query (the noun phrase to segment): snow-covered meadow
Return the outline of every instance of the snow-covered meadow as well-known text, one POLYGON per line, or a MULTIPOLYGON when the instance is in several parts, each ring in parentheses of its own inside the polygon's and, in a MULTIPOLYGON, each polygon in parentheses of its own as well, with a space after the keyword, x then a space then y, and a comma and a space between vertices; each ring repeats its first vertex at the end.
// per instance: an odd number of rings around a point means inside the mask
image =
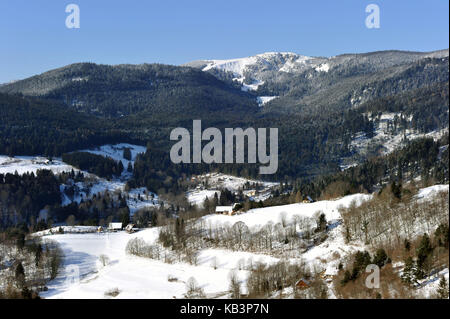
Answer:
MULTIPOLYGON (((77 233, 55 234, 42 233, 44 240, 49 239, 59 243, 65 255, 63 269, 57 278, 48 284, 49 290, 41 295, 46 298, 113 298, 104 292, 117 289, 120 293, 114 298, 183 298, 186 291, 186 282, 193 277, 205 293, 207 298, 229 298, 229 277, 231 272, 235 273, 240 280, 242 292, 246 293, 246 280, 249 274, 246 265, 260 261, 270 265, 284 259, 273 255, 213 248, 201 249, 198 254, 197 263, 193 265, 183 262, 166 263, 162 261, 126 254, 127 243, 134 238, 142 238, 147 244, 154 244, 158 239, 159 227, 145 229, 131 235, 125 232, 105 233, 77 233), (102 255, 106 256, 105 266, 100 259, 102 255)), ((361 242, 346 243, 340 221, 339 209, 354 203, 359 204, 371 198, 369 194, 354 194, 335 200, 322 201, 311 203, 302 203, 254 209, 246 213, 232 216, 220 215, 208 215, 197 221, 216 227, 243 221, 249 228, 258 228, 270 223, 278 223, 283 219, 289 221, 298 216, 308 218, 315 217, 318 211, 323 212, 331 225, 325 241, 309 248, 299 258, 290 258, 289 262, 303 262, 311 269, 323 271, 325 275, 335 275, 338 271, 338 265, 342 258, 359 250, 370 249, 361 242)), ((448 190, 448 185, 437 185, 420 190, 416 198, 421 199, 437 192, 448 190)), ((433 293, 438 284, 436 280, 430 279, 417 291, 427 296, 433 293)), ((442 273, 448 277, 448 269, 442 273)), ((330 298, 335 297, 330 289, 330 298)))
POLYGON ((237 192, 241 189, 242 190, 246 185, 250 187, 248 190, 244 190, 243 193, 246 194, 250 191, 255 191, 256 185, 258 185, 261 189, 256 196, 251 196, 251 199, 257 201, 267 199, 270 195, 271 190, 279 186, 279 183, 273 182, 267 182, 248 179, 220 173, 206 173, 208 174, 199 175, 192 178, 197 184, 197 188, 189 190, 186 194, 187 200, 193 205, 201 206, 206 198, 210 199, 214 198, 215 192, 220 197, 220 189, 226 189, 232 192, 237 192))
MULTIPOLYGON (((250 262, 261 261, 268 264, 275 263, 281 259, 270 255, 220 249, 204 249, 199 252, 196 266, 180 262, 170 264, 146 258, 127 255, 125 249, 129 240, 136 237, 144 239, 148 243, 153 243, 157 240, 159 228, 149 228, 130 235, 126 232, 108 233, 62 234, 44 236, 43 239, 50 239, 58 242, 66 256, 63 269, 58 278, 49 284, 49 290, 41 295, 47 298, 104 298, 107 290, 116 288, 121 292, 116 298, 182 298, 186 290, 186 281, 193 276, 208 298, 228 297, 229 276, 231 271, 235 271, 240 280, 243 293, 246 289, 245 282, 249 272, 240 265, 250 262), (110 263, 104 267, 100 261, 101 254, 107 256, 110 263), (80 282, 72 280, 79 273, 80 282), (169 282, 169 277, 178 279, 169 282)), ((354 201, 358 202, 369 199, 371 195, 357 194, 336 200, 311 203, 303 203, 250 210, 248 213, 233 216, 211 215, 203 217, 204 222, 216 225, 223 223, 233 224, 239 221, 246 223, 248 227, 258 227, 270 222, 277 223, 283 217, 289 220, 296 216, 311 217, 318 211, 323 211, 330 220, 339 218, 339 207, 348 205, 354 201)), ((329 233, 329 240, 311 249, 301 257, 310 267, 317 266, 331 274, 336 271, 336 252, 342 255, 355 251, 359 246, 345 244, 339 227, 335 227, 329 233)))
MULTIPOLYGON (((357 154, 367 154, 372 146, 379 145, 381 148, 381 153, 385 155, 391 153, 395 150, 400 148, 406 145, 408 141, 411 141, 420 138, 432 138, 436 141, 448 133, 448 128, 433 131, 426 133, 419 133, 411 129, 406 129, 404 132, 399 130, 393 134, 392 129, 395 117, 400 118, 401 113, 384 113, 379 118, 379 120, 375 126, 374 137, 368 138, 364 132, 361 132, 354 137, 350 144, 351 151, 357 154)), ((353 158, 343 158, 341 165, 341 169, 344 170, 350 167, 357 165, 353 158)))
MULTIPOLYGON (((149 242, 155 241, 158 233, 158 228, 144 230, 135 234, 129 234, 125 232, 89 234, 69 234, 46 236, 45 238, 57 241, 60 245, 65 254, 64 265, 60 275, 48 285, 49 290, 41 295, 45 298, 105 298, 105 291, 116 288, 121 292, 116 298, 182 298, 186 290, 185 283, 190 277, 194 277, 209 297, 225 294, 228 289, 228 277, 230 270, 236 268, 236 263, 225 252, 215 251, 210 252, 206 251, 199 256, 199 261, 197 266, 185 264, 167 264, 161 261, 126 255, 125 250, 127 242, 134 237, 139 237, 149 242), (99 260, 101 255, 107 256, 109 261, 105 267, 99 260), (217 256, 218 267, 215 271, 210 260, 217 256), (176 281, 169 282, 169 278, 176 278, 176 281)), ((245 272, 241 271, 238 275, 244 280, 245 272)), ((245 257, 242 253, 238 258, 245 257)))
POLYGON ((130 163, 134 166, 134 163, 138 154, 145 153, 147 147, 143 146, 124 143, 119 144, 115 144, 113 145, 109 144, 94 148, 82 150, 79 152, 87 152, 105 157, 109 157, 116 161, 121 161, 123 165, 124 169, 121 178, 124 179, 131 177, 131 173, 127 171, 127 168, 130 163), (131 159, 129 160, 124 158, 123 154, 125 149, 129 149, 131 154, 131 159))
POLYGON ((50 170, 54 173, 57 174, 65 172, 69 172, 73 169, 75 171, 79 171, 76 168, 63 162, 60 158, 53 158, 50 162, 50 160, 44 157, 38 156, 23 156, 11 157, 4 155, 0 155, 0 174, 6 174, 8 173, 13 174, 16 172, 20 175, 27 173, 32 173, 36 174, 37 171, 45 169, 50 170))
MULTIPOLYGON (((124 143, 113 145, 109 144, 90 149, 81 150, 81 152, 87 152, 111 158, 116 161, 121 161, 124 166, 124 171, 120 177, 110 180, 106 180, 95 175, 78 169, 62 161, 61 157, 49 159, 41 156, 23 156, 11 157, 4 155, 0 155, 0 174, 13 174, 16 172, 20 175, 27 173, 35 173, 39 170, 50 170, 55 174, 67 173, 73 170, 75 173, 82 172, 87 179, 85 182, 78 182, 73 185, 60 185, 61 195, 61 203, 63 206, 68 205, 74 201, 79 203, 83 200, 91 198, 96 194, 108 192, 112 193, 117 192, 125 192, 126 181, 131 177, 131 173, 127 171, 128 163, 134 164, 137 155, 146 151, 146 147, 142 146, 124 143), (64 191, 70 186, 76 186, 78 191, 73 196, 69 197, 64 191), (131 155, 131 160, 127 160, 123 156, 124 151, 127 147, 130 151, 131 155)), ((144 188, 138 188, 127 191, 129 198, 127 201, 131 214, 142 208, 159 206, 159 199, 157 195, 148 191, 144 188)))

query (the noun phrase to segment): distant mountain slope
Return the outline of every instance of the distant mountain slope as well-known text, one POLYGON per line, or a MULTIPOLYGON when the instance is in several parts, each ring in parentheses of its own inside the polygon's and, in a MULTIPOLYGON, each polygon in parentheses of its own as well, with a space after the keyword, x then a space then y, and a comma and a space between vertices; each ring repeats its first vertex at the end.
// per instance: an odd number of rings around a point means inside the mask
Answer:
POLYGON ((0 87, 0 102, 4 101, 0 126, 0 153, 28 155, 47 154, 53 155, 94 145, 125 142, 143 145, 149 143, 151 151, 135 168, 136 181, 142 185, 156 179, 162 182, 167 178, 159 172, 166 172, 175 182, 182 173, 195 174, 214 169, 231 174, 255 178, 257 165, 173 165, 168 157, 171 144, 169 135, 172 128, 181 126, 190 129, 193 119, 201 119, 203 128, 212 126, 221 129, 228 127, 279 128, 279 169, 274 179, 295 178, 337 172, 342 167, 363 161, 383 147, 376 135, 381 135, 379 120, 391 116, 396 129, 388 133, 395 138, 388 149, 399 147, 405 132, 414 137, 448 128, 448 91, 449 69, 448 50, 428 53, 389 51, 360 54, 347 54, 329 58, 306 57, 293 53, 267 53, 244 59, 197 61, 185 66, 172 66, 156 64, 107 66, 88 63, 74 64, 0 87), (257 100, 265 102, 262 107, 258 107, 257 100), (400 126, 395 121, 396 114, 400 119, 400 126), (22 106, 24 100, 32 106, 22 106))
POLYGON ((382 51, 359 54, 344 54, 328 58, 320 57, 310 57, 290 52, 269 52, 249 57, 225 60, 202 60, 186 63, 185 66, 189 66, 221 76, 225 79, 229 79, 230 72, 233 75, 235 80, 251 82, 252 81, 262 81, 279 82, 283 81, 287 74, 298 74, 308 71, 308 78, 312 78, 323 72, 327 73, 332 72, 340 74, 352 72, 352 75, 370 73, 382 70, 396 65, 412 63, 425 58, 443 58, 449 56, 449 49, 437 51, 427 52, 391 51, 382 51))
POLYGON ((355 107, 375 98, 399 94, 406 91, 448 81, 448 49, 429 53, 397 51, 384 51, 361 54, 346 54, 328 58, 320 57, 310 57, 288 52, 271 52, 241 59, 195 61, 180 67, 159 64, 121 65, 112 66, 89 63, 73 64, 26 79, 1 86, 0 93, 15 93, 57 100, 78 111, 105 117, 118 117, 143 113, 145 117, 153 116, 167 119, 162 113, 172 112, 180 115, 201 116, 207 113, 223 113, 229 116, 259 113, 258 106, 265 105, 261 112, 288 113, 308 112, 313 113, 355 107))
POLYGON ((448 81, 448 60, 449 50, 430 52, 383 51, 360 54, 344 54, 328 58, 318 57, 309 57, 293 53, 283 53, 271 52, 245 58, 226 60, 208 60, 191 62, 186 65, 198 68, 257 96, 263 96, 272 111, 296 112, 300 110, 317 111, 322 112, 323 107, 343 108, 359 105, 371 99, 400 93, 407 90, 419 88, 435 83, 448 81))
POLYGON ((9 95, 0 93, 0 154, 13 155, 59 155, 67 151, 123 140, 127 137, 111 127, 107 121, 101 121, 86 114, 81 114, 73 110, 67 109, 60 103, 37 98, 9 95))
POLYGON ((256 101, 245 93, 229 86, 220 80, 208 74, 192 68, 155 64, 107 66, 88 63, 78 63, 54 70, 0 87, 0 92, 7 93, 17 93, 45 98, 55 99, 79 111, 92 114, 109 117, 117 117, 137 113, 141 111, 154 112, 188 112, 192 115, 201 114, 208 111, 224 110, 244 110, 257 107, 256 101))
POLYGON ((270 110, 282 109, 289 112, 294 112, 302 110, 310 112, 323 112, 323 110, 340 109, 346 109, 358 106, 373 99, 399 94, 411 90, 435 84, 448 82, 449 78, 448 70, 449 62, 448 57, 439 59, 427 58, 415 62, 393 66, 373 73, 361 74, 351 71, 339 73, 324 73, 313 81, 305 84, 303 79, 294 79, 288 83, 289 88, 285 94, 268 104, 270 110))

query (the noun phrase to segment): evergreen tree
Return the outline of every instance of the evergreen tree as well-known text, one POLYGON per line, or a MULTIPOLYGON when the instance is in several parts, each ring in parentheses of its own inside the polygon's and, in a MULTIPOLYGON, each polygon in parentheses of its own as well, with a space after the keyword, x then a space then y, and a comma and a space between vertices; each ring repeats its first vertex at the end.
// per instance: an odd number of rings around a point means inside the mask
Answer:
POLYGON ((427 264, 428 258, 432 251, 433 250, 429 236, 425 233, 422 237, 419 246, 417 250, 417 277, 418 279, 422 279, 425 275, 425 271, 429 270, 428 269, 427 264))
POLYGON ((373 259, 372 263, 375 264, 381 268, 383 266, 389 262, 389 258, 386 253, 384 249, 381 248, 377 250, 373 259))
POLYGON ((122 161, 119 161, 118 164, 118 171, 116 175, 119 175, 123 172, 124 168, 122 161))
POLYGON ((130 215, 128 209, 127 207, 126 210, 125 208, 121 215, 121 220, 122 224, 124 227, 128 225, 130 222, 130 215))
POLYGON ((317 221, 317 230, 318 232, 327 230, 327 222, 326 217, 324 213, 321 213, 317 221))
POLYGON ((411 247, 411 245, 408 239, 405 239, 404 242, 404 246, 406 251, 409 251, 411 247))
POLYGON ((416 283, 415 276, 415 271, 416 273, 415 267, 415 263, 412 257, 410 255, 405 261, 405 266, 403 270, 403 272, 401 276, 401 279, 404 283, 409 284, 411 285, 416 283))
POLYGON ((449 228, 448 224, 442 224, 436 229, 435 233, 435 237, 437 241, 437 245, 440 246, 442 246, 448 249, 449 247, 449 237, 450 233, 449 232, 449 228))
POLYGON ((123 158, 129 161, 131 161, 132 156, 130 148, 125 148, 123 152, 123 158))
POLYGON ((438 289, 437 291, 439 300, 440 299, 448 299, 449 297, 449 286, 445 277, 443 275, 440 280, 438 289))
POLYGON ((16 283, 18 288, 21 289, 25 286, 25 272, 23 266, 21 262, 19 262, 15 270, 15 275, 16 283))
POLYGON ((25 235, 22 233, 19 234, 16 244, 17 242, 17 247, 19 250, 23 250, 23 249, 25 245, 25 235))
POLYGON ((39 266, 40 258, 41 260, 42 250, 42 246, 40 243, 36 246, 35 255, 35 264, 37 268, 39 266))

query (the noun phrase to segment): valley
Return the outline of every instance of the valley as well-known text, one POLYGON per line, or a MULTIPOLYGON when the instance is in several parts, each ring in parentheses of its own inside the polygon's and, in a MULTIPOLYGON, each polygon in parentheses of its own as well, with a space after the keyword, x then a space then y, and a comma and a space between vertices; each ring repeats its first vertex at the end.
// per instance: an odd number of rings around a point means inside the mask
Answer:
MULTIPOLYGON (((275 264, 287 258, 293 264, 302 263, 313 272, 320 273, 327 278, 331 278, 339 272, 338 266, 341 258, 363 249, 372 250, 371 246, 360 242, 346 244, 339 211, 353 203, 357 204, 370 198, 368 195, 356 194, 332 201, 322 201, 310 204, 297 204, 252 210, 242 215, 230 216, 209 215, 199 222, 218 226, 225 223, 231 224, 242 222, 250 228, 259 228, 271 223, 275 226, 284 217, 290 224, 297 216, 303 218, 312 218, 315 212, 324 212, 331 225, 337 224, 329 230, 325 241, 308 249, 305 253, 294 257, 271 252, 260 253, 223 249, 206 249, 200 250, 194 264, 173 261, 168 263, 163 261, 129 255, 125 252, 127 244, 134 238, 139 238, 150 244, 158 241, 158 228, 145 229, 130 235, 125 232, 73 234, 69 231, 65 234, 46 235, 43 240, 54 240, 60 244, 65 256, 63 268, 59 276, 49 284, 49 290, 42 295, 47 298, 110 298, 106 292, 116 289, 119 293, 115 298, 184 298, 186 291, 186 283, 193 277, 207 298, 227 298, 230 274, 234 271, 240 283, 242 295, 247 295, 246 281, 249 273, 248 266, 257 263, 275 264), (80 273, 79 281, 71 282, 74 268, 80 273), (106 254, 108 262, 103 265, 99 258, 106 254)), ((430 286, 435 280, 429 280, 415 292, 419 296, 427 297, 433 290, 430 286)), ((421 198, 426 194, 446 191, 448 195, 448 184, 420 190, 421 198)), ((281 291, 273 293, 272 297, 276 299, 279 293, 286 298, 292 298, 294 293, 291 287, 287 287, 281 291)), ((328 283, 330 298, 336 297, 333 292, 333 285, 331 279, 328 283)), ((448 278, 448 268, 441 272, 448 278)))
POLYGON ((385 51, 317 57, 288 52, 267 52, 243 58, 193 61, 182 65, 75 63, 0 86, 0 276, 0 297, 61 299, 70 298, 142 299, 229 298, 345 299, 352 298, 445 298, 442 281, 448 282, 448 109, 448 49, 429 52, 385 51), (267 140, 258 145, 258 158, 249 144, 256 144, 256 130, 276 130, 276 146, 267 140), (379 288, 369 288, 365 282, 370 267, 376 267, 380 275, 379 288), (246 134, 226 135, 232 128, 241 128, 246 134), (265 175, 260 168, 271 168, 265 175))

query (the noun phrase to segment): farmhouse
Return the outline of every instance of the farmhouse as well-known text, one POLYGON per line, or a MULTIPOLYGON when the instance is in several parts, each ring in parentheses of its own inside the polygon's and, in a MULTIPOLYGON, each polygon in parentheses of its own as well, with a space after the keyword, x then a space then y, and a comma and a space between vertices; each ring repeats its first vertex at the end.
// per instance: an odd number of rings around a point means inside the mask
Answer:
POLYGON ((300 279, 296 284, 296 288, 301 289, 306 289, 310 287, 310 282, 307 280, 303 278, 304 279, 300 279))
POLYGON ((216 213, 220 214, 233 215, 238 211, 241 206, 240 207, 238 203, 235 203, 231 206, 216 206, 216 213))
POLYGON ((129 233, 133 233, 137 231, 139 229, 134 226, 136 225, 131 223, 129 224, 125 227, 125 230, 129 233))
POLYGON ((122 230, 122 226, 123 227, 121 222, 111 222, 113 223, 109 223, 108 228, 108 230, 113 231, 115 231, 122 230))
POLYGON ((255 196, 257 192, 256 190, 250 190, 242 192, 246 195, 244 196, 250 197, 255 196))
POLYGON ((306 197, 303 201, 303 203, 313 203, 314 201, 310 196, 306 196, 306 197))
POLYGON ((231 215, 233 211, 233 206, 217 206, 216 209, 216 213, 221 214, 226 214, 231 215))

